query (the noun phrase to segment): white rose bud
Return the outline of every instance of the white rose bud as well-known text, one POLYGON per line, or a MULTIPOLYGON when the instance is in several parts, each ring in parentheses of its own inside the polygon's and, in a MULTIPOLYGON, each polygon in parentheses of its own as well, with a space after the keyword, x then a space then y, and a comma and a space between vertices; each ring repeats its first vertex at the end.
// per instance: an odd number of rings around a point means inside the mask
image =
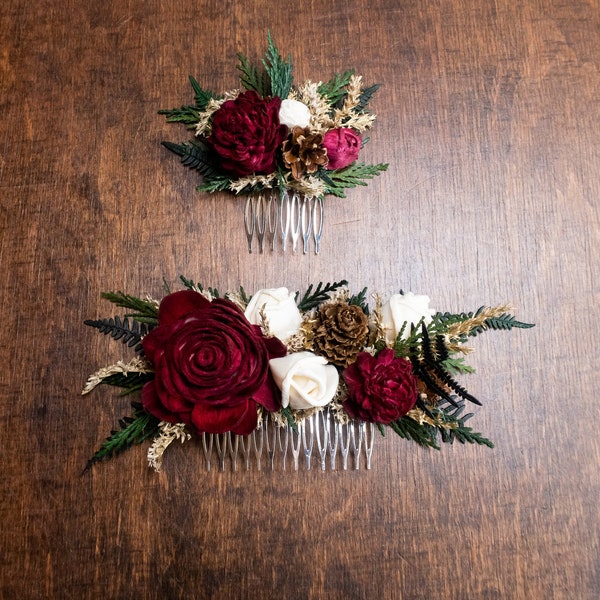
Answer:
POLYGON ((299 410, 325 406, 334 398, 339 382, 339 377, 337 369, 323 358, 316 355, 311 352, 306 351, 290 354, 284 357, 269 360, 271 372, 276 383, 282 393, 282 406, 299 410))
POLYGON ((382 321, 385 332, 386 340, 389 344, 393 344, 402 328, 405 322, 406 324, 402 337, 404 339, 409 337, 411 329, 411 325, 416 325, 422 319, 426 325, 431 322, 432 316, 436 312, 429 308, 430 297, 423 295, 418 295, 411 292, 403 294, 394 294, 382 308, 382 321))
POLYGON ((289 292, 287 288, 263 289, 254 294, 244 313, 250 324, 262 325, 261 312, 265 315, 270 332, 284 343, 299 330, 302 319, 300 312, 295 302, 294 295, 289 292))
POLYGON ((290 129, 296 126, 304 128, 309 126, 310 119, 310 112, 308 107, 301 102, 291 99, 284 99, 282 101, 279 113, 279 117, 280 123, 287 125, 290 129))

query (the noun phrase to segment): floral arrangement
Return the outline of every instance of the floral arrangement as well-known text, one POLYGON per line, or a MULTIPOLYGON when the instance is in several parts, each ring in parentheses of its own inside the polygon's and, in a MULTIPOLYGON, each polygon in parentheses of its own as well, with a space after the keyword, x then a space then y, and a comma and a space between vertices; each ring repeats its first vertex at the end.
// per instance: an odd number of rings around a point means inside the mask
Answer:
POLYGON ((320 198, 329 194, 345 198, 344 189, 360 185, 387 169, 387 164, 368 165, 357 161, 362 145, 368 141, 363 135, 373 124, 375 117, 367 111, 368 104, 379 85, 363 86, 362 78, 350 70, 337 74, 326 83, 307 81, 297 85, 293 83, 291 57, 282 58, 269 33, 267 53, 260 64, 253 64, 242 54, 238 54, 241 87, 219 95, 203 88, 190 76, 196 103, 169 110, 161 110, 169 122, 180 122, 196 134, 189 143, 162 142, 164 146, 179 156, 184 165, 197 170, 204 178, 197 190, 206 192, 229 191, 238 194, 248 194, 266 189, 293 190, 310 197, 320 198))
POLYGON ((455 378, 474 370, 465 363, 466 340, 490 329, 502 330, 533 327, 514 319, 507 306, 483 307, 474 312, 452 314, 430 310, 428 296, 400 292, 385 302, 376 294, 371 308, 367 301, 367 287, 357 294, 351 294, 345 281, 310 286, 303 295, 290 293, 286 288, 264 289, 249 297, 243 288, 225 295, 181 277, 185 289, 167 294, 160 302, 119 292, 102 294, 107 300, 130 311, 124 316, 84 322, 132 348, 136 355, 128 362, 119 361, 91 375, 82 393, 86 394, 100 384, 116 385, 126 393, 140 393, 140 401, 133 401, 133 416, 124 418, 89 461, 88 466, 153 437, 149 463, 158 469, 163 451, 173 439, 185 440, 191 435, 233 433, 244 437, 260 427, 266 413, 279 426, 295 428, 305 419, 326 408, 342 423, 354 420, 375 424, 383 435, 388 427, 400 436, 439 450, 438 442, 468 442, 493 446, 492 442, 466 425, 465 402, 480 404, 455 378))

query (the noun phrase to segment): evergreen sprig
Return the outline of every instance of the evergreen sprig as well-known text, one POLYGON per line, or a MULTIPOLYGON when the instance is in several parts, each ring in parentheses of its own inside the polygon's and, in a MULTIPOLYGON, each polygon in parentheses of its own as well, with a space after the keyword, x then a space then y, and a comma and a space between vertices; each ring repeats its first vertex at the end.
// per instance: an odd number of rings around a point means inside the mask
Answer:
POLYGON ((241 72, 240 81, 245 89, 256 91, 260 96, 265 97, 270 93, 271 87, 271 83, 268 75, 264 69, 259 68, 248 60, 242 52, 237 55, 240 62, 237 68, 241 72))
MULTIPOLYGON (((481 406, 481 402, 472 395, 453 378, 444 367, 434 352, 426 325, 422 324, 421 331, 421 338, 422 358, 413 362, 413 367, 421 377, 427 369, 429 375, 433 377, 436 381, 440 381, 445 386, 456 393, 459 397, 481 406)), ((450 399, 449 393, 439 394, 446 399, 450 399)), ((441 357, 441 362, 447 358, 447 351, 441 357)), ((441 386, 435 385, 437 394, 442 389, 441 386)), ((451 399, 451 403, 454 404, 454 399, 451 399)))
POLYGON ((101 294, 101 297, 111 302, 119 307, 129 309, 135 312, 125 314, 125 317, 130 317, 141 323, 144 323, 150 326, 155 326, 158 322, 158 309, 156 305, 153 301, 139 298, 135 296, 130 295, 120 292, 106 292, 101 294))
POLYGON ((195 103, 196 108, 200 111, 205 111, 210 100, 215 99, 216 101, 220 97, 208 90, 204 90, 193 76, 189 76, 189 80, 195 94, 195 103))
POLYGON ((374 84, 364 89, 363 89, 359 96, 358 104, 352 109, 356 113, 361 113, 365 111, 367 106, 375 92, 380 88, 380 84, 374 84))
POLYGON ((124 451, 135 444, 139 444, 152 437, 156 436, 159 431, 159 419, 147 413, 139 403, 131 403, 134 410, 132 417, 125 417, 119 420, 119 425, 120 429, 111 431, 111 435, 103 442, 101 446, 88 462, 84 470, 85 474, 95 463, 112 457, 124 451))
MULTIPOLYGON (((201 293, 205 291, 205 288, 199 283, 195 283, 193 280, 185 278, 184 276, 180 276, 180 279, 185 287, 190 290, 195 291, 201 293)), ((213 298, 219 298, 220 294, 217 288, 208 287, 206 290, 213 298)))
MULTIPOLYGON (((519 321, 510 313, 504 313, 498 316, 489 317, 484 320, 482 324, 475 325, 469 330, 468 334, 464 334, 461 338, 474 337, 482 333, 488 329, 509 331, 514 328, 518 328, 525 329, 534 327, 534 324, 526 323, 519 321)), ((435 329, 442 331, 447 331, 450 326, 458 323, 462 323, 478 317, 487 307, 482 305, 474 312, 452 313, 447 312, 443 313, 439 312, 434 315, 433 322, 435 329)))
POLYGON ((366 299, 367 287, 366 287, 358 293, 352 296, 348 299, 348 305, 355 305, 360 307, 366 315, 370 315, 370 310, 366 299))
MULTIPOLYGON (((347 280, 342 280, 338 282, 328 283, 324 285, 321 281, 313 291, 313 285, 311 284, 300 301, 296 303, 301 311, 307 311, 318 306, 327 299, 331 293, 348 284, 347 280)), ((296 293, 296 299, 299 295, 299 292, 296 293)))
POLYGON ((332 79, 325 83, 321 83, 317 90, 321 96, 326 96, 332 108, 337 107, 341 102, 347 93, 346 87, 349 83, 351 76, 354 75, 354 70, 352 69, 344 72, 336 74, 332 79))
POLYGON ((205 111, 210 99, 218 99, 218 96, 208 90, 204 90, 192 76, 188 76, 195 95, 195 105, 185 105, 178 108, 168 109, 160 109, 157 114, 165 115, 167 122, 179 122, 185 124, 188 129, 195 129, 199 119, 199 113, 205 111))
POLYGON ((434 410, 435 415, 444 423, 451 426, 439 427, 442 442, 451 444, 456 440, 461 443, 473 443, 487 446, 493 448, 494 444, 480 433, 472 431, 472 428, 466 425, 466 421, 472 417, 472 412, 462 416, 465 407, 464 402, 460 401, 456 407, 447 405, 439 405, 434 410))
POLYGON ((284 99, 288 97, 293 82, 292 69, 293 71, 291 56, 289 54, 286 60, 282 58, 272 39, 270 32, 267 33, 268 45, 265 58, 261 61, 270 80, 271 96, 278 97, 284 99))
POLYGON ((180 157, 183 165, 199 172, 205 177, 219 175, 216 165, 206 145, 198 141, 190 140, 189 143, 176 144, 171 142, 160 142, 163 146, 180 157))
POLYGON ((372 179, 388 168, 388 163, 382 163, 375 165, 370 165, 363 163, 354 163, 343 169, 336 171, 326 171, 320 168, 317 174, 325 184, 325 194, 330 194, 342 198, 346 197, 344 190, 348 188, 353 188, 359 185, 366 186, 368 180, 372 179))
POLYGON ((113 318, 108 318, 96 320, 85 320, 83 324, 98 329, 102 334, 109 335, 115 340, 120 340, 129 347, 133 347, 136 352, 142 353, 143 349, 141 342, 142 338, 147 334, 150 328, 145 323, 141 323, 137 320, 132 320, 131 325, 128 318, 121 319, 118 315, 113 318))
POLYGON ((420 423, 407 416, 403 416, 399 420, 389 423, 394 432, 398 434, 401 438, 414 441, 422 446, 429 447, 440 450, 436 442, 437 432, 436 428, 426 423, 420 423))
POLYGON ((116 373, 102 379, 102 384, 123 388, 121 395, 127 395, 140 390, 146 383, 154 378, 154 373, 138 372, 130 372, 126 373, 116 373))

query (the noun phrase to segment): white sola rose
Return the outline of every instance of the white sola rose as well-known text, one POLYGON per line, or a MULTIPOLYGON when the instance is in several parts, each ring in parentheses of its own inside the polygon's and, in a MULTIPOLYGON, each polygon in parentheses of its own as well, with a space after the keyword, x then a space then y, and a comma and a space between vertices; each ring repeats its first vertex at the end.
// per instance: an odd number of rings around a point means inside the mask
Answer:
POLYGON ((260 325, 262 324, 261 312, 265 315, 270 332, 284 343, 293 335, 298 332, 302 319, 300 312, 296 305, 294 296, 284 287, 260 290, 254 294, 244 313, 250 323, 260 325))
POLYGON ((271 372, 276 383, 282 393, 282 406, 298 410, 324 406, 332 400, 338 387, 339 377, 337 369, 323 358, 307 351, 290 354, 284 357, 269 360, 271 372))
POLYGON ((411 325, 416 325, 422 319, 426 325, 431 322, 434 310, 429 308, 430 297, 423 295, 418 295, 411 292, 403 294, 396 294, 390 297, 388 301, 382 308, 382 322, 385 332, 386 340, 390 345, 395 341, 405 322, 406 324, 402 337, 404 339, 408 338, 411 329, 411 325))
POLYGON ((306 105, 299 101, 291 99, 284 99, 281 103, 279 114, 279 119, 281 124, 287 125, 290 129, 297 126, 303 128, 308 127, 310 120, 310 113, 309 109, 306 105))

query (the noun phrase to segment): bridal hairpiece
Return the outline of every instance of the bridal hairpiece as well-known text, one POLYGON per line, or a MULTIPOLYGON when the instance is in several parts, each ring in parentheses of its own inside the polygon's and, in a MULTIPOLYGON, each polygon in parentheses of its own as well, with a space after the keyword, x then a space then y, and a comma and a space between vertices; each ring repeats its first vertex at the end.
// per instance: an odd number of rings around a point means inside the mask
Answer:
POLYGON ((344 198, 346 189, 362 185, 386 169, 388 164, 369 165, 358 161, 359 153, 368 139, 365 135, 376 118, 368 112, 368 104, 379 85, 363 86, 362 77, 349 70, 335 75, 326 83, 309 81, 297 84, 293 81, 291 56, 283 59, 269 34, 266 54, 259 64, 252 64, 242 53, 238 54, 241 87, 218 95, 204 88, 191 76, 190 80, 194 93, 194 104, 159 112, 170 122, 182 123, 194 133, 193 140, 181 143, 163 142, 164 146, 179 156, 184 165, 198 171, 204 179, 197 190, 212 193, 225 191, 247 196, 244 209, 244 223, 249 253, 257 245, 260 252, 281 245, 283 251, 291 244, 293 251, 308 252, 312 240, 315 252, 319 254, 324 223, 324 197, 328 195, 344 198))
POLYGON ((453 313, 430 310, 428 296, 400 292, 384 300, 378 295, 367 297, 367 288, 353 295, 344 281, 309 286, 303 294, 290 292, 284 287, 260 290, 250 297, 243 288, 224 294, 181 277, 185 289, 168 294, 160 301, 119 292, 104 293, 103 297, 127 311, 126 315, 85 321, 90 326, 124 344, 135 356, 100 369, 89 378, 82 394, 87 394, 101 384, 122 388, 122 393, 140 396, 132 402, 133 414, 124 418, 88 462, 87 468, 136 444, 151 440, 148 456, 149 465, 159 471, 166 448, 175 441, 197 440, 191 447, 203 457, 206 468, 287 468, 316 465, 323 469, 370 468, 375 438, 390 431, 421 445, 438 449, 440 441, 493 445, 490 440, 468 427, 465 405, 481 403, 458 382, 458 376, 474 371, 465 361, 468 340, 487 330, 509 330, 534 326, 515 319, 508 306, 482 307, 473 312, 453 313))

